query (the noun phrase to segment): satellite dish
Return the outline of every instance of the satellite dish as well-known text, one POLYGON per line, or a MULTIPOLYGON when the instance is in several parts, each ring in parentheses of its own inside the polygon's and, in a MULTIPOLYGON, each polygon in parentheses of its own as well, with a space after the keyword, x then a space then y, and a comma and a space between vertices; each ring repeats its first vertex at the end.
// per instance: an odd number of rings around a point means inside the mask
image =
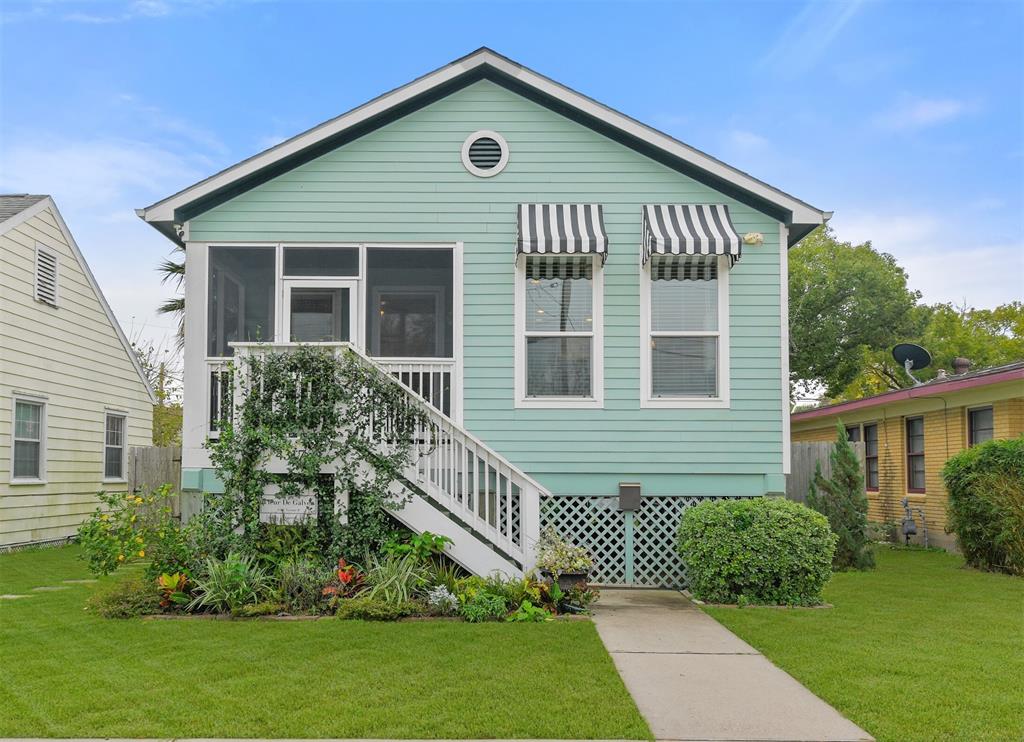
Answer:
POLYGON ((897 345, 893 348, 892 355, 895 360, 902 365, 908 376, 914 381, 915 385, 922 384, 911 372, 912 369, 922 369, 927 367, 931 364, 932 360, 931 356, 927 350, 919 345, 908 343, 902 343, 897 345))

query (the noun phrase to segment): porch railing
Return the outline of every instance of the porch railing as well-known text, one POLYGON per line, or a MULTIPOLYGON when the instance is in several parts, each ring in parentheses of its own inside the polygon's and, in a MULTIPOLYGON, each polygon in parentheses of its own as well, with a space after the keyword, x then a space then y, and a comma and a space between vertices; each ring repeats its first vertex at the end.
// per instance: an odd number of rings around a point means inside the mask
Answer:
MULTIPOLYGON (((461 421, 461 410, 460 397, 456 393, 456 362, 452 359, 389 359, 375 360, 376 364, 390 374, 415 394, 446 416, 456 421, 461 421)), ((211 436, 217 436, 219 421, 231 415, 231 391, 227 361, 214 360, 207 362, 208 431, 211 436)))
MULTIPOLYGON (((462 427, 439 407, 452 399, 450 388, 454 375, 454 363, 450 361, 376 361, 348 344, 332 344, 336 353, 352 352, 364 363, 386 376, 422 405, 428 419, 422 428, 414 433, 416 456, 404 475, 425 496, 453 516, 455 520, 523 569, 532 568, 540 524, 540 499, 550 494, 545 488, 462 427)), ((231 383, 225 368, 210 362, 211 415, 215 404, 219 414, 231 414, 231 383)), ((288 351, 298 344, 269 344, 236 344, 238 355, 288 351)), ((216 429, 211 418, 211 431, 216 429)))

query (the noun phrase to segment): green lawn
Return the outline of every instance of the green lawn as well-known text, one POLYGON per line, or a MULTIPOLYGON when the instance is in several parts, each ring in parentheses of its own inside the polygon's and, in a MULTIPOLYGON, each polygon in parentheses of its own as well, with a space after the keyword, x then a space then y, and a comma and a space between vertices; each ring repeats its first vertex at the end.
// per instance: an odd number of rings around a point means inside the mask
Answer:
MULTIPOLYGON (((96 585, 74 585, 61 592, 44 592, 16 601, 0 600, 0 737, 332 737, 457 738, 518 737, 549 738, 650 738, 650 733, 619 678, 591 623, 574 621, 527 625, 408 622, 387 625, 325 620, 310 622, 104 620, 83 611, 84 599, 96 585)), ((74 547, 0 555, 0 593, 23 593, 34 587, 88 577, 74 547)))
POLYGON ((1024 740, 1024 579, 984 573, 964 568, 962 560, 947 553, 883 549, 876 551, 878 566, 873 572, 836 574, 826 589, 825 598, 833 609, 800 610, 707 608, 709 613, 880 740, 1024 740))

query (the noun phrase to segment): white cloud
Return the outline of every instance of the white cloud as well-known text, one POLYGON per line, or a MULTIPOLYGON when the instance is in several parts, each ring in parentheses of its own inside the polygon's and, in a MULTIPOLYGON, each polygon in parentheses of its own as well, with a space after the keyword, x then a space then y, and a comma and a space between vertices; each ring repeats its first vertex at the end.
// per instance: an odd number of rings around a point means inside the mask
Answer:
POLYGON ((127 209, 126 197, 143 198, 164 194, 170 190, 198 179, 204 172, 173 151, 143 142, 123 139, 101 139, 89 141, 77 141, 50 138, 16 145, 4 153, 4 168, 0 180, 0 188, 8 191, 52 193, 83 208, 109 210, 114 205, 124 204, 127 209))
POLYGON ((949 302, 983 308, 1020 300, 1024 294, 1024 239, 1000 241, 977 236, 971 231, 977 220, 963 218, 966 212, 959 211, 952 216, 937 212, 906 212, 892 216, 887 211, 878 213, 856 212, 841 212, 831 221, 840 239, 858 243, 870 240, 877 250, 892 254, 908 274, 910 288, 920 290, 926 303, 949 302))
POLYGON ((175 331, 173 319, 155 314, 156 305, 173 293, 172 287, 162 285, 155 268, 173 249, 168 240, 136 217, 133 208, 142 207, 204 176, 210 169, 205 158, 199 155, 182 156, 167 148, 129 139, 105 139, 78 141, 50 137, 24 141, 0 154, 4 164, 0 179, 0 191, 52 194, 114 311, 125 330, 142 328, 142 336, 158 342, 175 331))
POLYGON ((966 101, 950 98, 907 98, 885 111, 879 113, 873 117, 872 121, 876 127, 892 131, 903 131, 916 130, 951 121, 973 110, 974 106, 966 101))
POLYGON ((794 76, 808 70, 819 60, 838 37, 847 24, 854 18, 864 4, 864 0, 847 0, 840 2, 822 2, 818 0, 809 0, 787 25, 775 44, 771 46, 761 59, 760 64, 788 76, 794 76))
POLYGON ((728 145, 735 149, 744 150, 761 150, 766 149, 769 145, 769 141, 764 137, 751 131, 740 129, 731 129, 726 134, 726 141, 728 145))
POLYGON ((22 22, 42 19, 96 25, 119 23, 142 19, 161 19, 177 14, 200 14, 226 4, 232 0, 39 0, 28 0, 15 11, 5 10, 0 19, 2 23, 22 22))

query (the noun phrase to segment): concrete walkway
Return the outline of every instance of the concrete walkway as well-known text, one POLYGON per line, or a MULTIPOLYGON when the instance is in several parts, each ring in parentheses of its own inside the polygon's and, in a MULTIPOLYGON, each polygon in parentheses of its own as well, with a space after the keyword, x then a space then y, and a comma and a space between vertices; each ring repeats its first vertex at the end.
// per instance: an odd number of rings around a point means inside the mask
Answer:
POLYGON ((630 693, 657 740, 770 740, 832 742, 873 739, 867 734, 677 592, 666 590, 604 589, 594 608, 595 625, 630 693))

